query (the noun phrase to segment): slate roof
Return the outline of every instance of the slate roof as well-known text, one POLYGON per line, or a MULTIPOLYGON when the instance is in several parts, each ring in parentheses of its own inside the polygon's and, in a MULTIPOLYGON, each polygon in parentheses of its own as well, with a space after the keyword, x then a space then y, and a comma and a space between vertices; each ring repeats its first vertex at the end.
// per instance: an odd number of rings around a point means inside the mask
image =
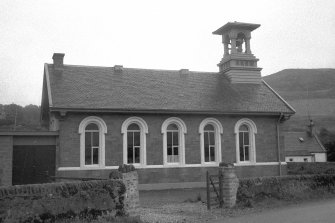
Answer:
POLYGON ((158 70, 127 68, 123 68, 122 72, 114 71, 113 67, 76 66, 72 65, 64 65, 64 69, 62 74, 54 73, 52 64, 47 64, 49 78, 51 97, 50 107, 56 109, 66 108, 67 109, 102 109, 172 111, 195 112, 242 113, 248 112, 257 113, 279 113, 292 114, 296 112, 265 83, 259 84, 230 84, 228 80, 221 74, 213 72, 190 72, 187 74, 182 74, 178 71, 166 70, 158 70))
POLYGON ((322 144, 316 135, 314 133, 311 137, 308 132, 285 132, 284 135, 285 155, 288 156, 310 156, 312 152, 313 153, 325 153, 326 151, 322 144), (303 139, 303 141, 300 141, 299 138, 303 139))

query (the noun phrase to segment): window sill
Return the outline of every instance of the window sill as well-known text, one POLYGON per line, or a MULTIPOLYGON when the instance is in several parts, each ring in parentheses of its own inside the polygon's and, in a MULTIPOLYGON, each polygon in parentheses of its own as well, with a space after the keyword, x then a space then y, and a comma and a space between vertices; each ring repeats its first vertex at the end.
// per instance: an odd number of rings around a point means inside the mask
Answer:
POLYGON ((257 165, 257 163, 255 162, 237 162, 239 163, 234 163, 234 166, 250 166, 257 165))
POLYGON ((146 164, 134 163, 136 164, 132 163, 126 163, 126 165, 132 165, 136 168, 145 168, 146 166, 146 164))
POLYGON ((180 163, 166 163, 162 166, 169 167, 181 167, 186 166, 180 163))
POLYGON ((87 165, 85 166, 81 166, 80 169, 104 169, 105 167, 106 166, 94 165, 87 165))
POLYGON ((219 166, 219 163, 215 162, 205 162, 200 165, 204 166, 219 166))
POLYGON ((280 165, 285 165, 288 163, 284 162, 280 162, 282 163, 276 162, 240 162, 238 163, 234 163, 234 166, 264 166, 277 165, 282 164, 280 165))

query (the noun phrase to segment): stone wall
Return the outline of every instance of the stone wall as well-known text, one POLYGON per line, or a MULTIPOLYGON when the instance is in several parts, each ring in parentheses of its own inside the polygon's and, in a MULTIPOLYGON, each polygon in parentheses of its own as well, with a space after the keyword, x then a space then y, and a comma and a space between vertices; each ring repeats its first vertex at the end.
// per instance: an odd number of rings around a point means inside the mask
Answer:
POLYGON ((103 211, 109 211, 116 215, 120 215, 124 214, 124 206, 125 184, 120 180, 106 180, 102 181, 70 182, 64 182, 44 184, 21 185, 4 187, 0 187, 0 222, 53 222, 52 219, 61 218, 69 214, 73 217, 85 214, 102 212, 103 211))
MULTIPOLYGON (((138 177, 139 184, 139 188, 144 190, 161 189, 179 188, 192 187, 205 187, 206 177, 206 172, 208 171, 212 174, 218 174, 218 167, 179 167, 177 168, 158 168, 136 169, 138 177)), ((250 177, 273 176, 278 175, 278 165, 266 165, 264 166, 239 166, 235 167, 236 175, 240 178, 250 177)), ((61 171, 57 171, 57 176, 62 177, 70 177, 93 178, 101 178, 108 179, 111 170, 104 169, 102 170, 81 170, 61 171)), ((283 165, 281 169, 286 171, 286 165, 283 165)))
POLYGON ((239 186, 237 196, 237 202, 249 206, 256 200, 267 199, 269 198, 281 200, 292 200, 294 201, 309 200, 312 198, 328 198, 335 195, 335 174, 321 174, 319 175, 291 175, 279 177, 278 176, 240 179, 239 182, 239 186))

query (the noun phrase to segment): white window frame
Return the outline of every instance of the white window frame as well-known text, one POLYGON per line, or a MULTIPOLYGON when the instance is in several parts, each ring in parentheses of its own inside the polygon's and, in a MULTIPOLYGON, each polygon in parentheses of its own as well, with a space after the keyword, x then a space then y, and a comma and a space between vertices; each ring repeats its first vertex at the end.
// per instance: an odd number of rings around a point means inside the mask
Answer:
POLYGON ((140 130, 140 163, 132 163, 135 167, 142 166, 140 167, 146 166, 146 134, 148 134, 148 126, 144 119, 143 119, 139 117, 130 117, 124 121, 121 127, 121 132, 123 135, 123 162, 124 164, 128 164, 128 158, 127 160, 128 153, 127 134, 129 125, 133 124, 137 124, 139 126, 140 130))
MULTIPOLYGON (((135 156, 136 152, 135 152, 137 148, 138 148, 141 153, 141 131, 140 129, 138 130, 127 130, 127 143, 126 141, 127 145, 127 154, 128 152, 128 134, 132 133, 132 137, 133 147, 132 146, 133 154, 133 161, 135 161, 135 156), (140 139, 140 143, 139 141, 140 145, 139 146, 135 146, 134 143, 134 135, 135 133, 139 133, 140 139)), ((139 154, 139 159, 140 157, 139 163, 135 163, 135 162, 129 164, 136 165, 142 164, 141 163, 141 154, 139 154)), ((127 155, 127 163, 128 161, 128 153, 127 155)))
POLYGON ((242 163, 240 164, 246 163, 250 164, 251 163, 256 163, 256 151, 255 138, 255 134, 257 134, 257 128, 255 123, 250 119, 246 118, 242 118, 235 124, 234 133, 235 133, 236 145, 236 163, 242 163), (249 150, 249 154, 250 160, 246 161, 240 161, 239 136, 239 130, 241 125, 245 125, 248 127, 249 131, 249 143, 250 145, 249 150))
POLYGON ((103 119, 99 117, 95 116, 89 116, 82 120, 79 126, 78 132, 80 135, 80 168, 86 169, 95 168, 100 168, 105 167, 105 134, 107 134, 107 126, 103 119), (99 151, 98 164, 88 165, 85 164, 85 132, 87 125, 92 124, 92 123, 97 125, 99 130, 99 151))
POLYGON ((221 136, 223 133, 223 128, 221 124, 217 119, 213 118, 206 118, 201 122, 199 126, 200 142, 201 163, 203 165, 215 165, 219 164, 222 160, 221 145, 221 136), (204 143, 204 133, 206 132, 204 129, 208 124, 213 126, 214 127, 215 147, 215 161, 213 162, 205 162, 204 143))
MULTIPOLYGON (((91 163, 93 163, 94 156, 93 156, 95 148, 96 149, 98 149, 98 155, 100 152, 100 139, 99 140, 99 146, 94 146, 92 145, 90 149, 91 163)), ((86 139, 86 133, 98 133, 100 135, 100 132, 98 128, 98 130, 86 130, 86 127, 85 130, 85 141, 86 139)), ((89 166, 96 165, 98 164, 86 164, 86 160, 85 161, 85 165, 89 166)), ((90 134, 91 141, 93 140, 92 137, 94 135, 90 134)), ((85 149, 85 154, 86 152, 86 147, 85 149)), ((99 135, 99 139, 100 137, 99 135)), ((86 154, 84 155, 86 156, 86 154)), ((84 158, 86 159, 86 157, 84 158)), ((99 160, 98 161, 99 163, 99 160)))
MULTIPOLYGON (((180 139, 179 133, 180 131, 178 126, 178 130, 169 130, 165 131, 168 132, 166 133, 168 136, 168 133, 172 133, 171 135, 172 143, 172 151, 171 151, 173 155, 172 155, 174 159, 176 155, 174 153, 174 149, 177 148, 178 150, 178 159, 179 161, 181 157, 180 154, 179 150, 180 151, 179 147, 180 149, 179 142, 179 137, 180 139), (174 135, 173 133, 177 133, 178 137, 178 145, 173 144, 174 135)), ((169 162, 168 160, 169 158, 167 154, 167 163, 170 164, 177 164, 180 162, 169 162)))
POLYGON ((166 166, 184 166, 185 164, 185 134, 187 133, 187 129, 185 124, 180 118, 174 117, 170 117, 164 121, 161 128, 161 132, 163 135, 163 165, 166 166), (168 163, 167 160, 167 131, 168 133, 167 127, 171 124, 175 124, 178 128, 178 134, 179 140, 178 138, 179 145, 179 149, 178 153, 179 157, 179 162, 177 163, 168 163))

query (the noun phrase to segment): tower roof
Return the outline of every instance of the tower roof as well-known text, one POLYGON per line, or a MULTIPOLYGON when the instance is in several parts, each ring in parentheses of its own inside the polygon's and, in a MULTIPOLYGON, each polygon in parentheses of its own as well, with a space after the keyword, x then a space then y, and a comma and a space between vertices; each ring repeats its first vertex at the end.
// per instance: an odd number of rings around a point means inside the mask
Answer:
POLYGON ((225 33, 227 31, 233 28, 243 29, 247 30, 252 31, 260 27, 260 24, 256 24, 248 23, 236 22, 237 21, 233 22, 229 22, 212 33, 217 35, 221 35, 225 33))

